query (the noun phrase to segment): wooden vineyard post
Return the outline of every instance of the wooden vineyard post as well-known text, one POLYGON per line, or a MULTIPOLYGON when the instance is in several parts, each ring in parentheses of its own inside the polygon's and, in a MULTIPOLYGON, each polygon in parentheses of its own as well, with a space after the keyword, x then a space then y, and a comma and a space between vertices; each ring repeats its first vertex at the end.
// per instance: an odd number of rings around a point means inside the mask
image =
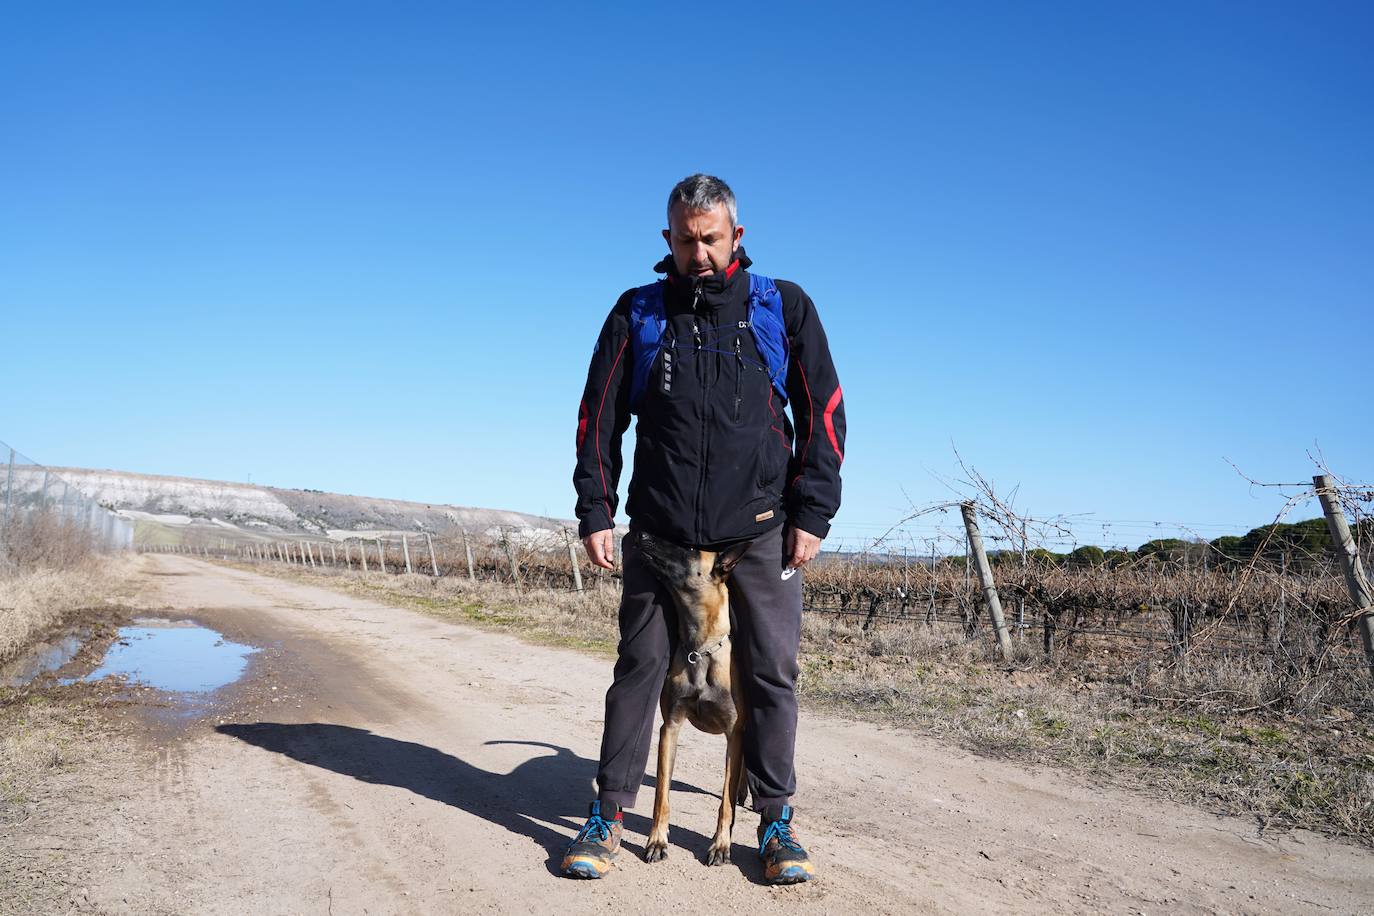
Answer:
POLYGON ((577 555, 574 546, 573 542, 566 528, 564 534, 573 576, 575 590, 579 593, 583 591, 583 582, 577 555))
POLYGON ((500 529, 502 539, 510 566, 513 583, 518 584, 519 580, 518 566, 511 538, 509 534, 504 529, 500 529))
POLYGON ((432 572, 434 577, 438 578, 440 574, 438 566, 433 543, 431 535, 425 531, 425 537, 428 550, 431 561, 432 572))
POLYGON ((475 582, 475 568, 473 552, 465 528, 461 529, 469 579, 475 582))
POLYGON ((331 560, 331 565, 337 566, 337 545, 333 543, 330 544, 331 560))
POLYGON ((971 551, 977 564, 977 570, 1000 649, 1003 660, 1010 661, 1012 656, 1012 647, 992 573, 983 545, 975 514, 975 505, 971 502, 963 502, 961 509, 971 551))
POLYGON ((1348 590, 1355 606, 1361 638, 1370 673, 1374 676, 1374 593, 1364 572, 1363 565, 1338 498, 1334 479, 1329 475, 1315 475, 1313 479, 1326 519, 1336 553, 1344 572, 1348 590))
POLYGON ((408 543, 406 535, 402 534, 401 536, 404 560, 407 574, 413 574, 413 569, 408 548, 408 543))
POLYGON ((381 573, 386 573, 385 557, 384 552, 383 543, 381 538, 376 538, 375 540, 379 553, 379 565, 381 573))
POLYGON ((360 560, 362 572, 366 573, 368 570, 366 555, 366 549, 365 544, 360 537, 360 560))
POLYGON ((352 568, 351 563, 351 555, 348 541, 344 540, 345 554, 345 558, 346 568, 351 571, 352 568))

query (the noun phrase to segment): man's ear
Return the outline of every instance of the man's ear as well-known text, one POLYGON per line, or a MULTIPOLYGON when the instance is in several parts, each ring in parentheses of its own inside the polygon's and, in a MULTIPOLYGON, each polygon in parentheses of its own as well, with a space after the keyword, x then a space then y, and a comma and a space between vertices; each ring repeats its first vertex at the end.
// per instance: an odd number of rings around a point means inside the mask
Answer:
POLYGON ((713 576, 719 579, 725 579, 730 575, 736 565, 752 544, 748 540, 733 545, 717 554, 712 572, 713 576))
POLYGON ((662 235, 666 243, 668 244, 671 251, 671 231, 667 229, 662 230, 662 235))
POLYGON ((735 228, 733 246, 732 251, 737 251, 741 243, 742 237, 744 233, 744 227, 738 224, 735 228))

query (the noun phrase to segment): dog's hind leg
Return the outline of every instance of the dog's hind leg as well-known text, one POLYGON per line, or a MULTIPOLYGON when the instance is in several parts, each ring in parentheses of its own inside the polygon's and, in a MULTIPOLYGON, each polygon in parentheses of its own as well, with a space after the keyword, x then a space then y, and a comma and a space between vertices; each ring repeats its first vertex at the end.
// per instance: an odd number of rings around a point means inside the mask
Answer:
POLYGON ((678 739, 684 716, 680 710, 665 710, 666 714, 660 730, 659 740, 654 811, 651 829, 645 849, 645 860, 652 863, 667 857, 668 822, 669 816, 669 795, 678 739))
POLYGON ((721 865, 730 861, 731 839, 736 801, 742 786, 741 778, 743 770, 743 719, 739 718, 730 730, 727 737, 726 762, 723 787, 716 831, 708 851, 707 865, 721 865))

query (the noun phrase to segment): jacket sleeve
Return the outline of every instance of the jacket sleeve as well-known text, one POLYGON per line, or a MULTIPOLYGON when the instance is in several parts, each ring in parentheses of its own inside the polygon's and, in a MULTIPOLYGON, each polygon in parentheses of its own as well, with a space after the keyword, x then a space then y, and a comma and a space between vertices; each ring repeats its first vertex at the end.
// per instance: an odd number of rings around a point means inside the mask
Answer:
POLYGON ((840 468, 843 461, 846 427, 842 390, 831 356, 826 335, 812 300, 795 284, 782 281, 777 283, 784 302, 784 317, 790 344, 790 360, 787 378, 788 397, 795 429, 795 441, 785 500, 789 521, 797 527, 821 538, 829 533, 830 523, 840 506, 841 494, 840 468))
POLYGON ((612 528, 618 503, 617 488, 622 466, 621 439, 630 421, 629 398, 629 380, 628 323, 630 295, 627 291, 608 316, 600 332, 592 357, 578 413, 576 441, 576 463, 573 480, 576 496, 575 514, 579 521, 579 537, 585 537, 592 533, 612 528))

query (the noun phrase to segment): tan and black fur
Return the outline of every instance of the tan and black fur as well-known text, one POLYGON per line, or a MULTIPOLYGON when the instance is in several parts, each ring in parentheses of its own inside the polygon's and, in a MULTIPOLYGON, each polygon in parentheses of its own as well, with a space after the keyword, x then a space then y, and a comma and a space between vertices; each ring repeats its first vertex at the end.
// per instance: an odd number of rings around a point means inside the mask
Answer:
POLYGON ((743 741, 745 710, 742 679, 730 636, 730 612, 726 583, 733 568, 750 544, 743 542, 718 553, 689 548, 640 532, 638 545, 646 565, 671 594, 678 616, 679 644, 669 664, 660 699, 663 723, 660 732, 654 813, 645 853, 646 861, 657 861, 667 856, 669 793, 679 733, 684 720, 705 733, 726 735, 725 774, 715 834, 708 851, 707 864, 717 865, 729 862, 735 805, 744 788, 743 741))

